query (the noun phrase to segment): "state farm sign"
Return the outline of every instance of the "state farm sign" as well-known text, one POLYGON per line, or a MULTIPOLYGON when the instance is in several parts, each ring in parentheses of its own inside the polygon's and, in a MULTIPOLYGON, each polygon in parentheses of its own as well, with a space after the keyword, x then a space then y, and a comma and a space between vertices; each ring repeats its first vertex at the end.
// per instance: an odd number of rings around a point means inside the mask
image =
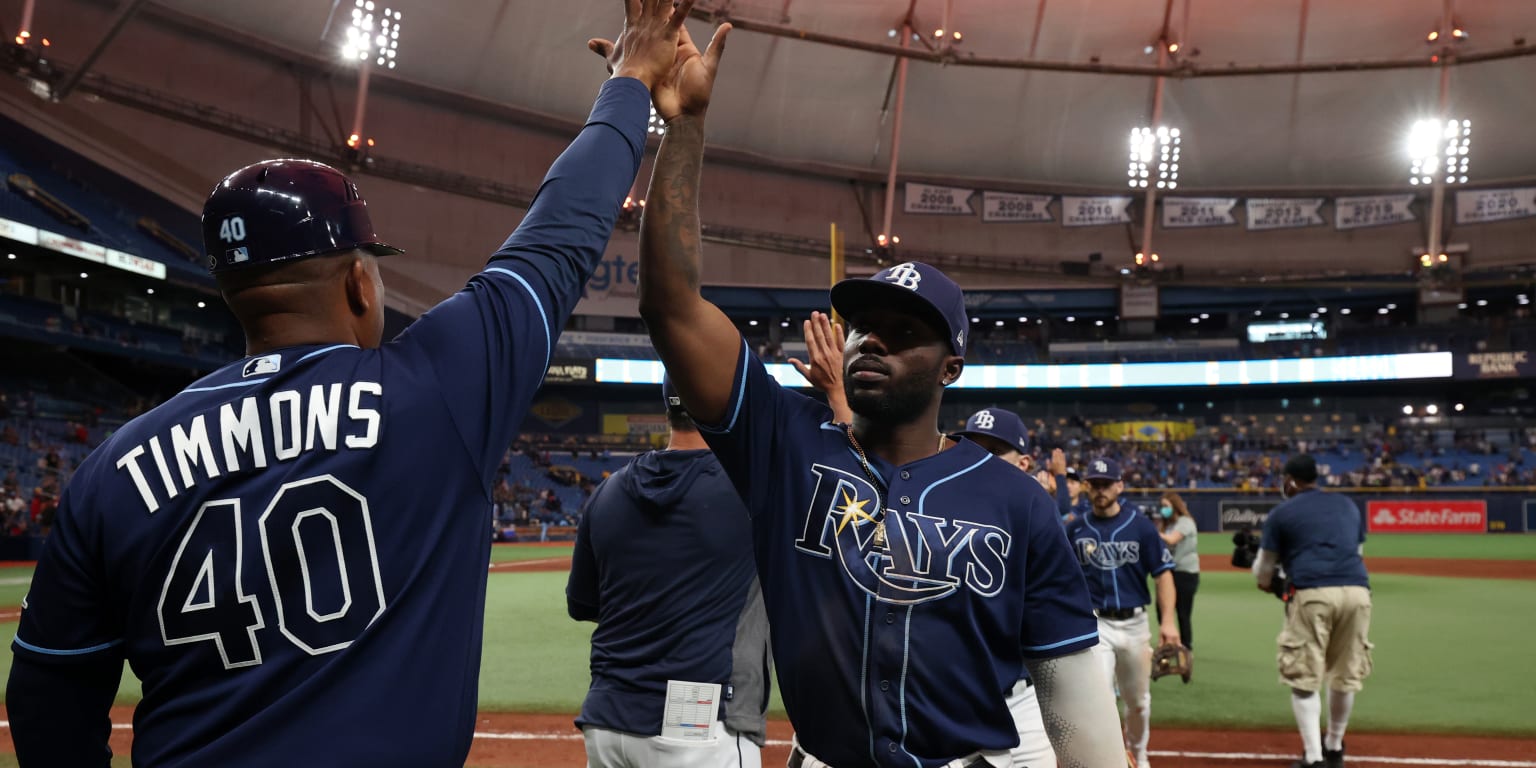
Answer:
POLYGON ((1434 500, 1368 501, 1367 514, 1370 532, 1458 532, 1481 533, 1487 530, 1487 501, 1434 500))

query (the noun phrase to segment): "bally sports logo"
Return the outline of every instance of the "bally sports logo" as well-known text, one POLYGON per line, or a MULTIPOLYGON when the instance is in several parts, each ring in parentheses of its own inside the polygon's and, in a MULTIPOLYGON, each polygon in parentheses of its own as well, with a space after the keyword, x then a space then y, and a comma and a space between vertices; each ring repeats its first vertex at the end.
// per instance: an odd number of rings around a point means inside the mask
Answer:
POLYGON ((1370 532, 1464 532, 1479 533, 1487 531, 1487 506, 1485 501, 1435 500, 1408 500, 1404 501, 1369 501, 1367 509, 1370 532))

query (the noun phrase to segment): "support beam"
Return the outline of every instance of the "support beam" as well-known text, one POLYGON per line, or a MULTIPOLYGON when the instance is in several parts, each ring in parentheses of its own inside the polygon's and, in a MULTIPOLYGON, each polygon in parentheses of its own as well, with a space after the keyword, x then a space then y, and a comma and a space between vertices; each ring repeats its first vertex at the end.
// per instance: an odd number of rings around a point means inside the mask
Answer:
MULTIPOLYGON (((892 232, 894 208, 896 193, 896 181, 901 143, 901 133, 909 59, 901 58, 897 65, 897 76, 888 171, 886 182, 886 193, 883 214, 881 235, 891 239, 893 245, 896 233, 892 232)), ((903 22, 901 38, 901 49, 909 49, 913 31, 909 15, 903 22)))
POLYGON ((369 87, 369 78, 372 65, 372 52, 359 62, 357 93, 354 116, 351 132, 347 139, 349 146, 352 146, 352 137, 356 137, 356 146, 352 148, 357 149, 366 142, 366 138, 363 134, 366 105, 369 87))
POLYGON ((1433 175, 1429 216, 1426 255, 1433 261, 1444 249, 1443 239, 1445 180, 1449 174, 1444 149, 1446 138, 1443 133, 1448 120, 1451 62, 1453 58, 1454 0, 1444 0, 1442 17, 1439 32, 1439 40, 1442 44, 1438 58, 1439 70, 1439 85, 1436 118, 1437 139, 1436 143, 1437 173, 1433 175))
POLYGON ((107 31, 102 38, 86 57, 79 67, 72 72, 62 86, 53 91, 53 101, 58 102, 64 101, 80 82, 85 75, 138 9, 144 4, 146 0, 123 0, 107 31))

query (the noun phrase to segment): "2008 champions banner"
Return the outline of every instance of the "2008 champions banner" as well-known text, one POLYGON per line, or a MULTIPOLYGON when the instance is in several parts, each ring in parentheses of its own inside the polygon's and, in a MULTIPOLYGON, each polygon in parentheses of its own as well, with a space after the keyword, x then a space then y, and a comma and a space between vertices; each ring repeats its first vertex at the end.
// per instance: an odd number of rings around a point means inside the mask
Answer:
POLYGON ((970 189, 914 183, 909 182, 905 186, 904 212, 916 214, 960 215, 974 215, 974 211, 969 202, 976 190, 970 189))
POLYGON ((1048 208, 1053 196, 1003 192, 983 191, 982 220, 989 223, 1012 222, 1048 222, 1054 220, 1048 208))

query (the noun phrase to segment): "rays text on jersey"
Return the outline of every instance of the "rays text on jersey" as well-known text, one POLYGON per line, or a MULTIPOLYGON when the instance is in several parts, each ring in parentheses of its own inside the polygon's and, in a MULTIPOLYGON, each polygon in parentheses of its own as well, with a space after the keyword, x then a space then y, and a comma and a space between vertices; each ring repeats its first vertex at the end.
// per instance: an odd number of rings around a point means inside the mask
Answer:
POLYGON ((318 384, 305 389, 278 390, 262 397, 248 396, 172 426, 168 434, 156 435, 124 452, 114 463, 118 470, 128 472, 149 513, 155 512, 164 500, 173 499, 202 480, 248 469, 263 469, 271 461, 288 461, 313 450, 370 449, 377 444, 381 423, 379 404, 384 392, 380 383, 365 382, 318 384))

